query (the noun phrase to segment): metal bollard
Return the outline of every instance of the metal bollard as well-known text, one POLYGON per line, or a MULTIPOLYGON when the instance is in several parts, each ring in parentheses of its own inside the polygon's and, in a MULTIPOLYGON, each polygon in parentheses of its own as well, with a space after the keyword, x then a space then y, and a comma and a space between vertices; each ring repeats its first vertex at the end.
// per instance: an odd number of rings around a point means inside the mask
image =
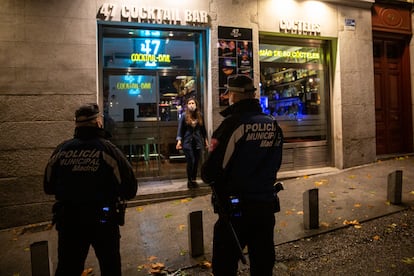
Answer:
POLYGON ((387 199, 390 203, 395 205, 403 203, 402 202, 402 170, 398 170, 393 172, 388 175, 387 198, 387 199))
POLYGON ((304 228, 307 229, 315 229, 319 228, 319 212, 318 193, 318 189, 312 189, 305 191, 303 194, 303 201, 304 223, 304 228))
POLYGON ((189 238, 189 250, 192 257, 195 257, 200 256, 204 254, 204 249, 203 230, 202 211, 197 211, 189 213, 188 220, 189 229, 188 227, 189 238))
POLYGON ((31 244, 30 247, 31 256, 31 260, 32 276, 50 276, 49 258, 48 255, 48 241, 40 241, 31 244))

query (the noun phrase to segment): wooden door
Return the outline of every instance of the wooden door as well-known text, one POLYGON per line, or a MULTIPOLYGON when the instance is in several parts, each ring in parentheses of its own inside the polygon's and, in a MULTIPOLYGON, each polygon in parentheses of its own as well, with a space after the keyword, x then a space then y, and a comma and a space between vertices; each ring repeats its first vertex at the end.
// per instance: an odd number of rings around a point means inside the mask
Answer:
POLYGON ((409 78, 409 72, 404 72, 403 67, 404 50, 405 44, 403 40, 383 39, 374 39, 373 51, 374 53, 374 69, 375 91, 376 129, 376 145, 377 155, 391 154, 408 152, 412 152, 412 125, 407 123, 411 121, 406 116, 410 116, 411 94, 404 84, 409 78))

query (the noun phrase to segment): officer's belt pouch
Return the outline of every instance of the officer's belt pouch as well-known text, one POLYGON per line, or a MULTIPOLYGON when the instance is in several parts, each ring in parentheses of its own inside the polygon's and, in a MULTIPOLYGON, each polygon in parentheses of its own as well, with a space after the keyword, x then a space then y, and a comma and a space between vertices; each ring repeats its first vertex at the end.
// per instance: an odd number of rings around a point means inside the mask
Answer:
POLYGON ((115 204, 115 206, 106 207, 102 207, 99 215, 99 219, 101 223, 114 222, 121 226, 125 224, 125 215, 126 205, 128 205, 124 202, 119 202, 115 204))
POLYGON ((118 202, 116 205, 116 213, 115 218, 118 224, 118 225, 123 226, 125 223, 125 213, 127 205, 127 203, 125 202, 118 202))

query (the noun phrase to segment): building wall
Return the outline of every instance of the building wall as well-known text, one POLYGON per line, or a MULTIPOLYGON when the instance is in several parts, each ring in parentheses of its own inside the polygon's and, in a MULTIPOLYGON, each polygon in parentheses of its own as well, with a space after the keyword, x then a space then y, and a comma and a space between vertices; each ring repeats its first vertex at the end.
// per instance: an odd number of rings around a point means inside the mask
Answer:
MULTIPOLYGON (((411 37, 410 46, 410 68, 411 86, 411 92, 412 106, 411 111, 412 109, 412 122, 414 122, 414 37, 411 37)), ((412 30, 414 30, 414 22, 412 17, 411 22, 412 30)), ((414 127, 413 129, 413 138, 414 136, 414 127)), ((411 13, 411 18, 413 15, 413 13, 411 13)), ((411 3, 413 2, 412 0, 411 3)), ((414 144, 414 139, 413 142, 414 144)))
POLYGON ((0 217, 5 218, 0 221, 0 228, 31 222, 49 220, 52 197, 44 195, 42 184, 44 168, 53 148, 63 140, 72 137, 74 110, 80 103, 96 101, 97 96, 96 61, 96 17, 97 4, 93 1, 41 1, 7 0, 2 2, 0 13, 0 90, 0 161, 0 217))
MULTIPOLYGON (((137 4, 132 1, 109 1, 57 0, 45 1, 3 0, 0 12, 0 124, 0 217, 5 218, 0 221, 0 228, 8 227, 49 220, 53 197, 44 195, 42 184, 44 167, 54 147, 63 140, 72 137, 74 111, 81 103, 101 100, 98 95, 97 40, 96 14, 102 2, 137 4)), ((372 162, 375 158, 375 125, 371 27, 369 1, 354 1, 360 7, 342 6, 332 3, 323 3, 325 14, 321 23, 325 27, 323 36, 332 41, 334 48, 331 101, 334 157, 336 167, 341 168, 372 162), (344 18, 354 18, 357 24, 355 31, 346 31, 343 26, 344 18)), ((254 52, 258 51, 259 43, 258 32, 263 31, 276 32, 277 16, 282 6, 269 7, 275 3, 286 5, 288 1, 262 0, 214 0, 210 1, 183 1, 178 8, 194 7, 210 12, 210 39, 208 79, 208 90, 205 96, 210 134, 221 121, 217 88, 218 84, 217 26, 233 26, 253 29, 254 52)), ((300 5, 295 7, 295 17, 305 16, 306 7, 304 3, 300 5)), ((255 81, 259 84, 259 60, 257 55, 254 59, 255 81)), ((139 2, 152 6, 171 4, 160 0, 139 2)))

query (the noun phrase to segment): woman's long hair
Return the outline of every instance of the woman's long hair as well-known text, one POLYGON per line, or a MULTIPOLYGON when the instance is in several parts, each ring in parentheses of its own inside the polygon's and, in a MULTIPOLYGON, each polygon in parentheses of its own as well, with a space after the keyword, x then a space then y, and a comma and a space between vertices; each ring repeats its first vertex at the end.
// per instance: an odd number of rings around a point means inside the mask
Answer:
POLYGON ((191 125, 192 123, 192 121, 197 120, 197 121, 199 125, 203 125, 203 121, 201 111, 200 113, 199 105, 198 101, 194 98, 190 98, 186 100, 186 108, 188 104, 188 102, 193 101, 194 101, 196 105, 196 109, 193 111, 188 110, 188 107, 185 113, 185 120, 187 125, 191 125))

